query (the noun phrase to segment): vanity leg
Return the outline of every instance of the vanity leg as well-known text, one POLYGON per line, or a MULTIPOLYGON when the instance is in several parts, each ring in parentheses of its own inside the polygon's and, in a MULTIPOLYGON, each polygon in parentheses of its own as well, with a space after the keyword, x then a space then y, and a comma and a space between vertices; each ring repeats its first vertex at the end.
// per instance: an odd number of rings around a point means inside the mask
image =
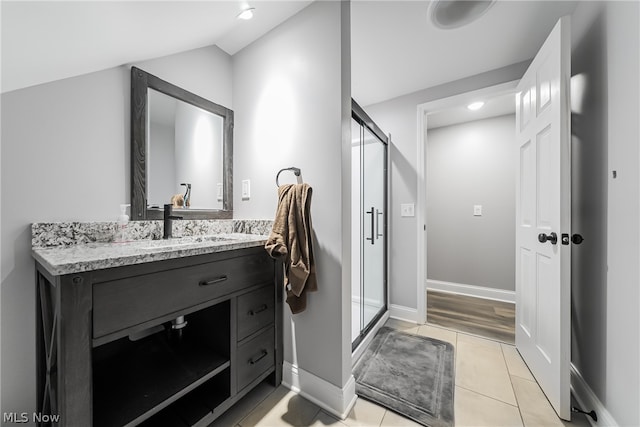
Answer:
POLYGON ((92 288, 89 273, 62 276, 59 280, 57 290, 59 313, 57 319, 58 359, 58 407, 60 418, 59 426, 91 426, 93 421, 92 416, 92 320, 91 316, 92 296, 92 288))
POLYGON ((275 342, 275 366, 274 381, 276 387, 280 385, 282 381, 283 361, 283 317, 284 269, 284 264, 279 261, 275 261, 275 267, 274 279, 275 289, 275 342))
POLYGON ((51 323, 53 314, 49 309, 51 305, 50 297, 51 291, 50 292, 51 284, 36 270, 36 355, 36 410, 44 413, 48 410, 51 410, 51 389, 47 372, 47 362, 50 345, 47 345, 52 335, 51 323), (49 290, 49 295, 46 294, 49 290))

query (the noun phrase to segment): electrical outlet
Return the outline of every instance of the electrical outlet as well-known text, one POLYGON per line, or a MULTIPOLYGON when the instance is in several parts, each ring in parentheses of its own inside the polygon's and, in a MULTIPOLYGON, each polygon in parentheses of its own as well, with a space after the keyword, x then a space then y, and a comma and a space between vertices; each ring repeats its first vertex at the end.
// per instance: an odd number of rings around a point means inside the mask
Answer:
POLYGON ((414 210, 414 206, 413 202, 408 204, 401 204, 401 216, 404 217, 414 217, 415 215, 414 210))
POLYGON ((482 216, 482 205, 474 205, 473 208, 473 215, 476 216, 482 216))
POLYGON ((247 200, 250 199, 250 180, 242 180, 242 198, 243 200, 247 200))

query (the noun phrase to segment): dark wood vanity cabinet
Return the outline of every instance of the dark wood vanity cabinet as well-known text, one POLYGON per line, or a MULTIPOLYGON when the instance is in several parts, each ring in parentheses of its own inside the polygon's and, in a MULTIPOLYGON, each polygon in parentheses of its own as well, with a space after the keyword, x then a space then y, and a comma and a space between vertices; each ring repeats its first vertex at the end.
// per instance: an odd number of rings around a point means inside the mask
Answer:
POLYGON ((53 277, 37 263, 38 323, 38 411, 47 414, 60 414, 59 426, 186 425, 207 425, 263 380, 270 378, 273 383, 280 384, 282 375, 282 268, 259 247, 146 263, 53 277))

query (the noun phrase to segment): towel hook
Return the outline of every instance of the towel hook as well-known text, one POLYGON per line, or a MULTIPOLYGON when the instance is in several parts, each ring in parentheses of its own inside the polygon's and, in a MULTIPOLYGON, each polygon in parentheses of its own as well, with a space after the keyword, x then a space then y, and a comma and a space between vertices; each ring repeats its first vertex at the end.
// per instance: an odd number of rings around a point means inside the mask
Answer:
POLYGON ((279 171, 276 176, 276 183, 278 188, 280 186, 279 181, 279 175, 284 171, 293 171, 294 174, 297 178, 298 183, 301 183, 302 181, 300 177, 301 173, 301 169, 294 167, 290 167, 288 168, 284 168, 279 171))

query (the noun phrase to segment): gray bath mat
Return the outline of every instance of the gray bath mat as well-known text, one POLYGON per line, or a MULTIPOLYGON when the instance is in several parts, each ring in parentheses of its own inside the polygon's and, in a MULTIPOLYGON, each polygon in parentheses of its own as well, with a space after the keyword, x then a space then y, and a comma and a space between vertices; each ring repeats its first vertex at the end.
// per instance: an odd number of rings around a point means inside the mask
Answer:
POLYGON ((356 381, 356 394, 394 411, 425 426, 437 427, 454 426, 454 353, 452 344, 438 340, 406 333, 387 327, 382 327, 373 339, 371 344, 356 364, 354 374, 356 381))

